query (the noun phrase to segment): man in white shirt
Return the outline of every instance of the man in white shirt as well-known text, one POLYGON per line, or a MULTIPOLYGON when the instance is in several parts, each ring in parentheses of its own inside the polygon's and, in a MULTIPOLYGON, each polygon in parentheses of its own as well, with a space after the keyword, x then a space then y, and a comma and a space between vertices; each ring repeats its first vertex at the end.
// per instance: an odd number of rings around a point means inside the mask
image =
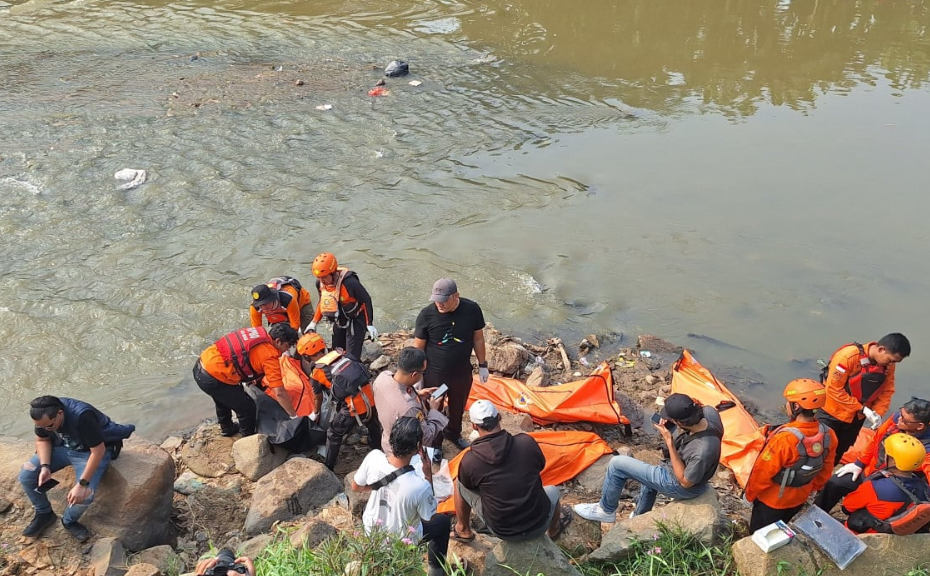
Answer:
POLYGON ((429 576, 442 576, 452 523, 447 515, 437 514, 437 503, 432 490, 432 475, 429 460, 424 457, 422 444, 423 434, 419 420, 413 417, 400 417, 392 426, 389 441, 393 453, 387 456, 379 450, 374 450, 367 455, 353 477, 352 489, 358 491, 372 491, 362 518, 367 533, 377 528, 402 538, 408 538, 415 543, 422 539, 428 543, 428 556, 429 576), (425 480, 415 473, 411 461, 418 453, 420 457, 416 464, 422 466, 425 480))

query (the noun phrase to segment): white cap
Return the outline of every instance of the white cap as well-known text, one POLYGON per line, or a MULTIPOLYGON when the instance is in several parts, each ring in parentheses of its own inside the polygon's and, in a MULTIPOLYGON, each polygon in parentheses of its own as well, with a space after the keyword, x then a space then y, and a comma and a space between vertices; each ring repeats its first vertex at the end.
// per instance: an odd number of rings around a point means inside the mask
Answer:
POLYGON ((471 422, 478 424, 483 424, 486 418, 498 417, 499 414, 497 409, 490 401, 482 399, 474 402, 469 410, 469 415, 471 422))

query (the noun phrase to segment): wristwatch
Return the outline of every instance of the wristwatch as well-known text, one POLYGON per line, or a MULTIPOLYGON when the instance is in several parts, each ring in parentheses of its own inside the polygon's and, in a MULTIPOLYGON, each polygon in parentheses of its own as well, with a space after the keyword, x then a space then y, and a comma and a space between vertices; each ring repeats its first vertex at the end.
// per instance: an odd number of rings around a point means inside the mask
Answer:
POLYGON ((89 485, 89 481, 85 479, 80 479, 79 481, 79 485, 83 487, 88 487, 89 485))
POLYGON ((42 463, 38 466, 41 468, 49 468, 50 470, 50 464, 44 463, 42 463))
POLYGON ((488 363, 486 362, 480 362, 478 365, 479 368, 486 368, 488 367, 488 363))

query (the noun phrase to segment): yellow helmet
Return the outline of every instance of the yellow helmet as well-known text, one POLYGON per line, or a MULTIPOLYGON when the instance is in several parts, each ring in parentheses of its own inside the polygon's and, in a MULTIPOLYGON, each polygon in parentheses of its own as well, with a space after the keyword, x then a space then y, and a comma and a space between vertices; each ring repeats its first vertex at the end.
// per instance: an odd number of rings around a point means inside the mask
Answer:
POLYGON ((894 433, 884 440, 884 446, 886 455, 894 459, 896 468, 903 471, 912 471, 918 469, 923 463, 926 457, 926 450, 923 444, 911 435, 904 433, 894 433))

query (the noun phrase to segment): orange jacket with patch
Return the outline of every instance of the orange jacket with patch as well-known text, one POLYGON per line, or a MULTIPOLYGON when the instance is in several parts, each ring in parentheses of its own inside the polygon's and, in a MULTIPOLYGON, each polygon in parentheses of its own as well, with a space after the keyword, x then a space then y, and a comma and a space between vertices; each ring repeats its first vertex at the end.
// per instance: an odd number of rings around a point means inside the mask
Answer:
MULTIPOLYGON (((272 383, 271 387, 281 386, 281 371, 278 358, 281 354, 272 344, 262 343, 254 346, 249 353, 249 362, 254 370, 265 375, 265 385, 272 383)), ((232 385, 238 385, 241 380, 232 364, 228 366, 214 343, 201 354, 200 359, 204 370, 219 381, 232 385)))
MULTIPOLYGON (((790 432, 780 432, 770 437, 755 463, 745 489, 746 499, 752 502, 758 499, 771 508, 780 509, 791 508, 803 504, 811 493, 820 490, 827 482, 832 474, 837 442, 835 434, 831 429, 826 428, 831 440, 825 457, 822 470, 809 484, 799 487, 786 486, 782 498, 777 497, 781 489, 780 482, 774 481, 774 477, 784 468, 795 464, 800 457, 797 447, 800 440, 790 432)), ((797 429, 806 436, 815 436, 819 430, 819 423, 794 421, 787 425, 797 429)))
MULTIPOLYGON (((861 371, 860 356, 858 348, 853 344, 840 349, 832 356, 829 364, 827 380, 824 384, 827 392, 827 399, 824 412, 844 422, 851 423, 855 417, 863 418, 860 413, 863 405, 846 391, 847 380, 861 371)), ((885 370, 885 381, 876 397, 865 405, 883 417, 888 411, 895 388, 894 381, 895 365, 891 364, 885 370)), ((872 341, 862 346, 867 355, 872 346, 877 346, 877 342, 872 341)))
MULTIPOLYGON (((863 477, 868 476, 877 470, 884 468, 884 462, 879 462, 879 455, 882 444, 887 437, 895 433, 901 432, 897 426, 897 419, 900 418, 900 412, 896 412, 882 424, 876 431, 868 445, 860 454, 855 462, 864 468, 863 477)), ((930 483, 930 449, 928 449, 928 453, 920 468, 930 483)), ((930 432, 925 432, 924 437, 917 438, 926 446, 930 445, 930 432)))
MULTIPOLYGON (((268 314, 268 320, 269 324, 286 321, 296 330, 300 330, 301 316, 301 309, 305 306, 311 305, 311 298, 309 293, 305 288, 301 288, 299 293, 294 287, 288 284, 281 285, 280 291, 286 292, 292 297, 289 304, 286 308, 279 307, 274 311, 268 314)), ((253 306, 249 305, 250 319, 250 323, 252 327, 258 327, 262 326, 263 314, 253 306)))
POLYGON ((277 385, 267 379, 262 383, 268 388, 264 391, 269 396, 276 399, 272 389, 283 385, 289 396, 292 404, 298 416, 307 416, 316 411, 315 400, 309 377, 303 372, 300 361, 286 354, 282 354, 279 359, 281 384, 277 385))

